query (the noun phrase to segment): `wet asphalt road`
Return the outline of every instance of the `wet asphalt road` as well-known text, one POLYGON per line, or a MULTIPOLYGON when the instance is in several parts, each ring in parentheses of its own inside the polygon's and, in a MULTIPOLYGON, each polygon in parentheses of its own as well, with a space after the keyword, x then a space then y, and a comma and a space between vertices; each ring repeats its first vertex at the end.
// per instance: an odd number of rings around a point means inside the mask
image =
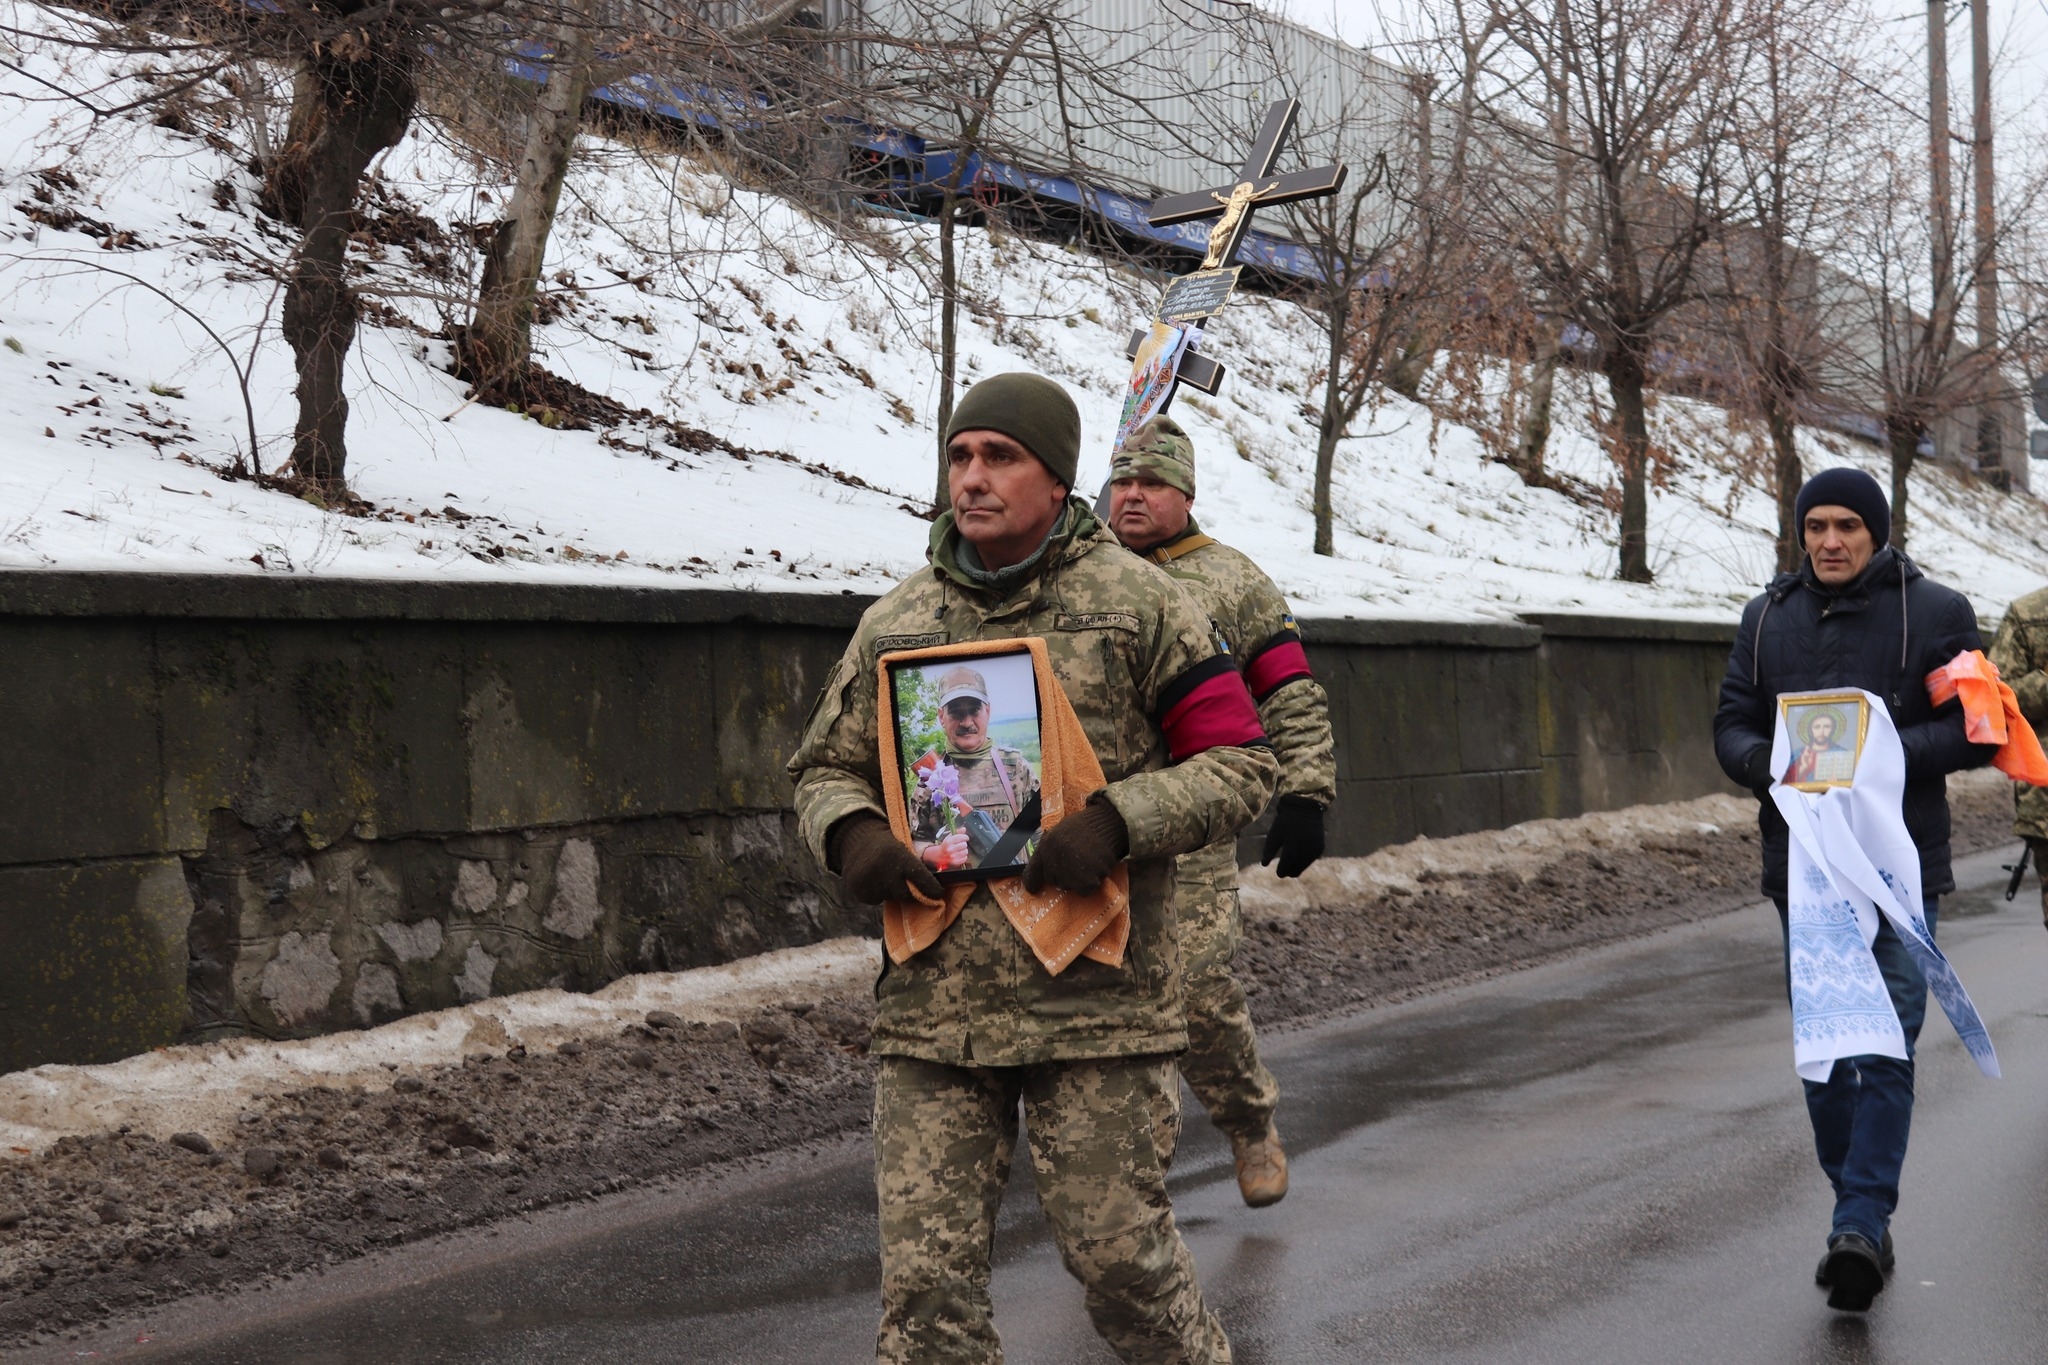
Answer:
MULTIPOLYGON (((1997 900, 1998 854, 1963 865, 1964 892, 1946 902, 1940 937, 1989 1023, 2007 1078, 1981 1080, 1936 1010, 1923 1037, 1919 1106, 1898 1219, 1899 1272, 1868 1316, 1832 1314, 1810 1281, 1830 1212, 1793 1077, 1774 917, 1766 907, 1271 1040, 1268 1055, 1287 1092, 1282 1122, 1295 1156, 1293 1194, 1257 1213, 1239 1205, 1222 1141, 1192 1112, 1174 1179, 1179 1216, 1240 1362, 1884 1362, 2037 1362, 2048 1358, 2048 956, 2032 885, 2013 906, 1997 900)), ((124 1359, 190 1362, 853 1362, 871 1359, 876 1277, 872 1201, 863 1144, 849 1143, 719 1191, 629 1196, 503 1237, 396 1253, 371 1266, 134 1323, 94 1344, 124 1359)), ((995 1283, 999 1323, 1012 1364, 1107 1361, 1043 1232, 1027 1173, 1019 1170, 1005 1206, 995 1283)))

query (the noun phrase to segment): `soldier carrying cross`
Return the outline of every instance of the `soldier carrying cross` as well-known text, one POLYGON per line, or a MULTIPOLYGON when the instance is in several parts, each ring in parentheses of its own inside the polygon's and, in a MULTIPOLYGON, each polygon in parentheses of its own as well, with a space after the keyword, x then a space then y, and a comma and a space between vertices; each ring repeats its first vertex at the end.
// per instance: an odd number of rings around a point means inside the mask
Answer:
MULTIPOLYGON (((983 380, 964 395, 945 432, 950 508, 933 527, 926 566, 872 605, 827 683, 788 767, 805 842, 857 901, 885 904, 884 928, 923 904, 951 915, 923 945, 888 949, 877 986, 875 1140, 884 1304, 876 1354, 884 1362, 1001 1359, 988 1286, 997 1215, 1023 1124, 1041 1207, 1097 1330, 1122 1360, 1229 1365, 1230 1342, 1203 1297, 1165 1185, 1181 1120, 1175 1060, 1190 1042, 1173 859, 1228 841, 1273 798, 1280 766, 1238 664, 1219 648, 1210 615, 1157 564, 1127 553, 1072 489, 1080 451, 1080 415, 1068 394, 1043 376, 1010 373, 983 380), (1049 968, 986 880, 962 895, 938 881, 936 828, 894 830, 882 768, 886 742, 877 682, 886 656, 1022 639, 1046 658, 1043 694, 1066 699, 1102 783, 1047 829, 1016 881, 1040 906, 1124 887, 1128 940, 1110 959, 1083 955, 1049 968)), ((987 677, 958 667, 940 681, 950 754, 988 754, 987 677)), ((997 749, 985 764, 983 806, 1015 807, 1033 776, 997 749)), ((1250 209, 1286 188, 1252 185, 1217 241, 1228 261, 1250 209)), ((1264 176, 1293 115, 1272 116, 1246 183, 1264 176)))
MULTIPOLYGON (((1293 616, 1278 588, 1249 558, 1202 532, 1191 515, 1196 491, 1194 443, 1159 401, 1147 417, 1129 408, 1098 508, 1125 547, 1164 569, 1208 618, 1246 682, 1281 766, 1279 798, 1261 857, 1284 877, 1300 876, 1324 849, 1324 816, 1335 795, 1334 753, 1327 695, 1314 677, 1293 616)), ((1186 979, 1189 1046, 1178 1065, 1191 1090, 1230 1140, 1241 1195, 1252 1208, 1277 1203, 1289 1190, 1287 1158, 1274 1117, 1280 1100, 1278 1083, 1260 1060, 1250 1009, 1232 968, 1243 930, 1236 885, 1236 839, 1228 836, 1178 859, 1175 901, 1186 979)), ((1222 310, 1238 271, 1219 269, 1236 257, 1255 207, 1333 194, 1345 182, 1345 167, 1337 165, 1275 177, 1268 174, 1297 117, 1293 100, 1273 104, 1235 185, 1159 199, 1149 215, 1154 224, 1189 221, 1219 212, 1202 269, 1175 282, 1162 301, 1154 330, 1222 310)), ((1214 393, 1222 368, 1183 349, 1180 376, 1214 393), (1214 371, 1214 382, 1203 384, 1191 360, 1214 371)))

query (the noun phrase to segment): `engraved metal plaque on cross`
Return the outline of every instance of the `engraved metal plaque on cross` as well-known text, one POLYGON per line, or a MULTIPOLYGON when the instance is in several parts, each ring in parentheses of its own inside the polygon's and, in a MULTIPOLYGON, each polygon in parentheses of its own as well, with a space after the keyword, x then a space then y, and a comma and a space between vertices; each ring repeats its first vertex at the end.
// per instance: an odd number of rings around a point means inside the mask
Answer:
MULTIPOLYGON (((1160 321, 1181 326, 1221 312, 1237 279, 1236 258, 1256 209, 1333 195, 1343 186, 1348 169, 1340 163, 1275 176, 1271 170, 1299 118, 1299 102, 1290 98, 1269 105, 1257 137, 1235 180, 1230 185, 1162 197, 1151 204, 1147 220, 1156 227, 1216 217, 1208 235, 1207 252, 1199 269, 1170 286, 1156 315, 1160 321)), ((1220 390, 1225 367, 1191 348, 1182 358, 1176 379, 1213 396, 1220 390)), ((1134 359, 1148 332, 1134 331, 1125 352, 1134 359)))

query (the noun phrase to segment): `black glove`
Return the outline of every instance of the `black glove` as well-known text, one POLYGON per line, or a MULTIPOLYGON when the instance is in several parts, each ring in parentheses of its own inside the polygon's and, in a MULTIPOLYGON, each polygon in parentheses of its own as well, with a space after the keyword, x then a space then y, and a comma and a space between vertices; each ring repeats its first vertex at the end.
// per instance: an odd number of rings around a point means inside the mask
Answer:
POLYGON ((1118 863, 1128 856, 1130 844, 1127 825, 1113 804, 1098 794, 1080 811, 1044 833, 1022 876, 1027 891, 1037 894, 1049 883, 1066 891, 1083 894, 1096 891, 1118 863))
POLYGON ((1766 745, 1754 750, 1745 770, 1745 784, 1759 800, 1768 800, 1770 789, 1774 782, 1771 766, 1772 746, 1766 745))
POLYGON ((1325 849, 1324 808, 1309 798, 1292 794, 1279 797, 1274 818, 1262 849, 1261 866, 1269 864, 1278 856, 1277 876, 1284 878, 1298 877, 1322 855, 1325 849))
POLYGON ((859 813, 840 820, 829 831, 827 841, 828 865, 839 875, 850 894, 863 903, 875 904, 890 900, 911 900, 911 888, 933 902, 943 898, 943 888, 929 868, 907 847, 895 838, 886 820, 871 813, 859 813))

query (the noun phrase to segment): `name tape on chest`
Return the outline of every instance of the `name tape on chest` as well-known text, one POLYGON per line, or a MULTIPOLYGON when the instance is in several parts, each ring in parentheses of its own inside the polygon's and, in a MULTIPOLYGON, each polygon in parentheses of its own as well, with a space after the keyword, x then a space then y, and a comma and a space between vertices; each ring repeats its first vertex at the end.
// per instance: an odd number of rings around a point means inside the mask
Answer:
POLYGON ((1110 629, 1136 634, 1140 631, 1140 619, 1133 614, 1118 612, 1101 612, 1103 613, 1060 614, 1054 623, 1059 631, 1080 631, 1110 629))
POLYGON ((928 632, 920 634, 903 634, 878 637, 874 645, 875 652, 878 656, 885 653, 931 647, 948 643, 946 632, 928 632))

